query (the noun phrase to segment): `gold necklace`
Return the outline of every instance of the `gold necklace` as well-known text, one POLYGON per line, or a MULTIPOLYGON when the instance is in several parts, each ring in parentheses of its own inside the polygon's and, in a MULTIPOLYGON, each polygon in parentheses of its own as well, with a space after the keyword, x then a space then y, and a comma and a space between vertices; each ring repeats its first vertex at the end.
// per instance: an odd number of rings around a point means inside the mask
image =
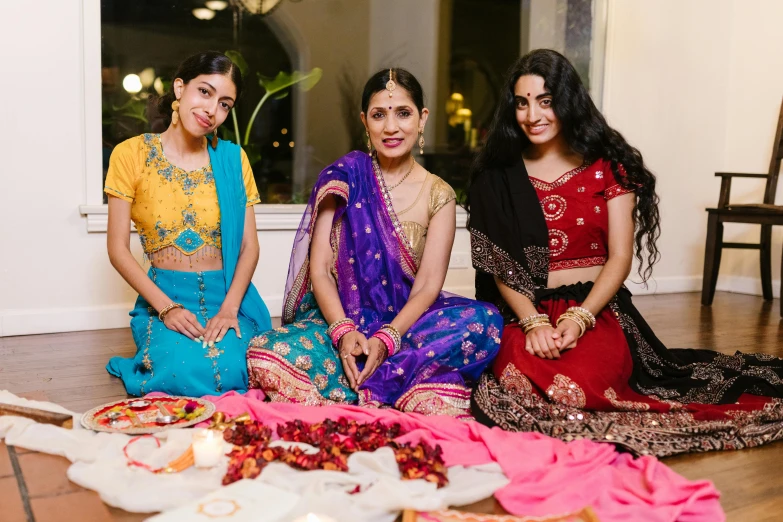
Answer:
MULTIPOLYGON (((390 192, 394 189, 396 188, 404 182, 406 178, 410 175, 416 163, 415 158, 411 157, 411 165, 407 173, 403 176, 401 180, 392 186, 387 186, 387 191, 390 192)), ((384 183, 385 181, 385 176, 384 178, 384 183)), ((380 164, 379 167, 380 169, 380 164)))

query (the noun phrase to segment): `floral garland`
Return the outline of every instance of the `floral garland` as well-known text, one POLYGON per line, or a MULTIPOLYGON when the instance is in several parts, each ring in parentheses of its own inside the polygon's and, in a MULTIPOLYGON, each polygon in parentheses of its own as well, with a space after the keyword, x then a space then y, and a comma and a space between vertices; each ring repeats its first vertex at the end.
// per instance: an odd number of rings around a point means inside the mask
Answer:
MULTIPOLYGON (((347 459, 350 455, 358 451, 374 451, 382 447, 391 447, 394 452, 403 480, 423 479, 436 484, 439 488, 447 485, 446 469, 440 446, 431 447, 424 442, 414 445, 397 443, 393 440, 402 434, 401 426, 396 423, 387 427, 379 421, 371 423, 360 423, 341 418, 336 421, 330 419, 314 424, 308 424, 298 420, 279 425, 276 434, 284 441, 309 444, 319 450, 315 453, 307 453, 300 447, 283 448, 268 446, 272 439, 272 430, 261 422, 247 419, 236 423, 224 430, 224 439, 236 446, 229 454, 230 460, 228 469, 222 484, 227 485, 242 479, 257 477, 268 463, 277 461, 285 463, 294 468, 304 470, 325 470, 348 471, 347 459)), ((358 488, 351 493, 359 493, 358 488)))

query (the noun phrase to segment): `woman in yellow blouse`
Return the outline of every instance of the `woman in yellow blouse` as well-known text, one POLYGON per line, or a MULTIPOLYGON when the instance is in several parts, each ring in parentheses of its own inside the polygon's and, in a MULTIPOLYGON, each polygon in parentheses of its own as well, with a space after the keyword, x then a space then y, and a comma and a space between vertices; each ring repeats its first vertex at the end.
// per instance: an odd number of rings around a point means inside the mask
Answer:
POLYGON ((118 145, 112 154, 104 191, 109 195, 108 252, 110 261, 124 279, 140 294, 131 315, 131 328, 138 353, 132 358, 112 357, 107 366, 108 372, 122 379, 129 395, 141 395, 154 391, 180 395, 198 396, 247 389, 246 346, 255 333, 271 328, 268 310, 250 281, 260 255, 252 206, 260 200, 246 154, 237 145, 217 139, 217 129, 226 119, 242 91, 241 71, 223 53, 203 52, 185 59, 176 73, 171 92, 161 98, 158 107, 162 114, 171 113, 171 123, 163 133, 139 135, 118 145), (130 252, 130 221, 134 222, 151 269, 145 274, 130 252))

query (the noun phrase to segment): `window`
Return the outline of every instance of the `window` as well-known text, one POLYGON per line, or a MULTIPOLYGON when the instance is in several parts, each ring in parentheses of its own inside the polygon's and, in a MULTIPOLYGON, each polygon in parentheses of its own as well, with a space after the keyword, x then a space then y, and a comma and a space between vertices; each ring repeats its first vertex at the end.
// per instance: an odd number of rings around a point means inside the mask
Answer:
MULTIPOLYGON (((491 121, 505 72, 515 59, 531 49, 546 47, 558 50, 571 59, 600 106, 606 0, 474 0, 379 2, 352 0, 281 0, 270 16, 250 14, 246 6, 274 0, 85 0, 85 65, 87 116, 88 195, 98 183, 97 130, 97 79, 97 26, 100 17, 100 57, 102 113, 101 139, 104 176, 113 147, 123 140, 143 132, 160 132, 151 122, 146 107, 149 98, 168 86, 178 64, 190 54, 208 49, 241 52, 249 66, 243 97, 235 108, 243 144, 251 160, 263 203, 304 203, 320 170, 352 149, 364 149, 364 130, 359 120, 361 88, 372 72, 391 65, 406 67, 420 78, 430 112, 424 157, 416 159, 448 181, 462 198, 467 188, 469 167, 491 121), (290 96, 265 102, 244 144, 245 127, 264 91, 257 76, 273 77, 279 72, 308 71, 315 67, 323 68, 323 77, 309 93, 293 89, 290 96)), ((268 207, 258 213, 291 213, 290 219, 274 218, 274 226, 294 227, 302 208, 284 209, 268 207)), ((221 128, 224 139, 234 137, 232 117, 221 128)), ((102 213, 106 211, 93 205, 84 213, 102 213)), ((88 203, 97 204, 97 189, 88 203)))
MULTIPOLYGON (((160 132, 164 130, 149 102, 169 88, 178 65, 187 56, 203 50, 240 51, 248 66, 243 93, 235 109, 243 147, 251 162, 262 199, 266 203, 298 202, 302 197, 292 192, 295 122, 291 95, 281 99, 269 99, 256 117, 246 144, 244 138, 247 123, 264 92, 257 79, 259 74, 271 78, 281 71, 293 71, 292 60, 264 18, 230 6, 228 2, 206 2, 218 10, 207 9, 203 0, 101 0, 102 143, 104 178, 113 147, 124 140, 145 132, 160 132)), ((232 116, 219 129, 222 139, 236 140, 232 116)))

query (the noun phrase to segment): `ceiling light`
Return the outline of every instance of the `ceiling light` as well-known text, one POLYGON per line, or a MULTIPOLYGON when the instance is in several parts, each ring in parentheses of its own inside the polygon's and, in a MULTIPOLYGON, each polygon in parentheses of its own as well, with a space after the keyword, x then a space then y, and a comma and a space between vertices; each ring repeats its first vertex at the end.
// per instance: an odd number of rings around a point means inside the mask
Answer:
POLYGON ((212 10, 207 8, 197 8, 192 10, 193 15, 200 20, 210 20, 214 17, 216 13, 212 10))
POLYGON ((228 7, 228 2, 223 0, 210 0, 205 2, 206 7, 214 11, 219 11, 223 10, 228 7))
POLYGON ((136 74, 129 74, 124 78, 122 83, 125 90, 129 93, 134 94, 139 93, 142 89, 142 83, 140 77, 136 74))

